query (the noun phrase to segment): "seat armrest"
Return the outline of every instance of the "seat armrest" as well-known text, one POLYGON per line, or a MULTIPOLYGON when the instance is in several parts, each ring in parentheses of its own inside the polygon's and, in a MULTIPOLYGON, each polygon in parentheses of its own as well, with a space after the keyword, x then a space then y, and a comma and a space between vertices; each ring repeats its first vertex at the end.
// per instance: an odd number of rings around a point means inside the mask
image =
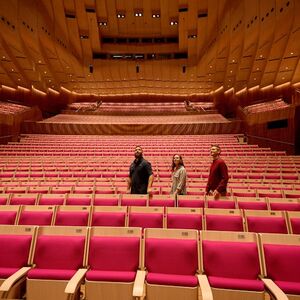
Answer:
POLYGON ((270 279, 265 278, 261 278, 261 279, 264 283, 265 286, 270 293, 274 296, 276 300, 288 300, 288 298, 284 292, 270 279))
POLYGON ((133 289, 133 297, 137 297, 141 298, 145 297, 145 283, 146 271, 138 270, 135 279, 133 289))
POLYGON ((33 267, 23 267, 16 272, 6 279, 4 281, 0 287, 0 292, 8 292, 14 284, 28 273, 28 271, 33 267))
POLYGON ((196 277, 197 275, 199 286, 199 296, 198 294, 199 299, 206 300, 213 300, 213 297, 212 290, 209 283, 207 276, 203 274, 197 274, 196 277))
POLYGON ((88 270, 86 269, 79 269, 73 276, 68 283, 65 289, 65 293, 70 294, 74 294, 76 291, 80 282, 81 282, 85 275, 88 270))

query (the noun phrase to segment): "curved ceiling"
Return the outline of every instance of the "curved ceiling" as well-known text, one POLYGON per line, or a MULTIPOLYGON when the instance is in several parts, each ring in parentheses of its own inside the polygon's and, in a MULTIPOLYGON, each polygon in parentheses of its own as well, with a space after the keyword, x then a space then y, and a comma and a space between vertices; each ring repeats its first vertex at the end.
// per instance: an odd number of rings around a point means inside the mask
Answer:
POLYGON ((299 61, 300 49, 300 0, 131 0, 12 0, 0 2, 0 84, 15 88, 19 86, 29 89, 33 88, 46 92, 50 89, 60 91, 62 87, 72 92, 101 96, 138 94, 183 96, 188 95, 206 95, 222 87, 226 90, 233 88, 236 93, 245 88, 275 86, 288 82, 294 84, 300 82, 300 65, 299 61))

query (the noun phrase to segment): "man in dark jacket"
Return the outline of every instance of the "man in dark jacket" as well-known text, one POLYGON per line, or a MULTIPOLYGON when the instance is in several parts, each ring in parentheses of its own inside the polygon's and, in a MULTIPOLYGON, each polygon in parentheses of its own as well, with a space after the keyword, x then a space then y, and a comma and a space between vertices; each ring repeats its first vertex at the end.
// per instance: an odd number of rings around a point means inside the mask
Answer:
POLYGON ((228 169, 226 164, 223 159, 220 158, 221 148, 217 145, 212 145, 210 151, 210 153, 213 159, 213 161, 211 165, 210 170, 208 181, 206 189, 206 193, 207 195, 211 195, 215 198, 213 199, 217 199, 221 196, 226 196, 227 192, 227 185, 229 177, 228 176, 228 169))
POLYGON ((152 170, 151 163, 143 158, 143 150, 141 146, 135 146, 135 160, 131 163, 129 171, 128 183, 127 188, 127 193, 136 194, 151 194, 151 190, 152 184, 154 179, 152 170))

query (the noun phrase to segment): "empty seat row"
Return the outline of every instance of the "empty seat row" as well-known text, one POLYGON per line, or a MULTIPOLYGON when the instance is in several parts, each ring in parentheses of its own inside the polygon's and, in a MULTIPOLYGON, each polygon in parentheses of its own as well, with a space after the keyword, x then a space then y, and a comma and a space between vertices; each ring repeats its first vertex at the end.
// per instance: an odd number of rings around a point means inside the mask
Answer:
MULTIPOLYGON (((76 183, 72 181, 67 181, 63 182, 4 182, 0 183, 0 193, 31 193, 54 194, 63 193, 86 194, 119 194, 126 193, 127 189, 127 182, 125 181, 116 183, 106 182, 100 182, 94 183, 86 182, 76 183)), ((246 186, 244 188, 240 185, 235 188, 228 188, 227 193, 228 196, 246 197, 257 197, 280 198, 300 198, 300 186, 295 187, 287 184, 283 185, 276 185, 275 183, 273 188, 272 185, 255 185, 253 184, 251 189, 246 186)), ((187 189, 187 195, 205 195, 206 191, 206 183, 200 183, 198 184, 188 184, 187 189)), ((154 183, 152 189, 152 194, 159 195, 166 195, 170 194, 170 183, 169 181, 164 184, 154 183)))
POLYGON ((86 299, 147 299, 198 299, 199 295, 203 299, 266 299, 271 295, 276 299, 297 299, 300 294, 299 266, 300 262, 300 235, 287 235, 261 234, 237 232, 200 231, 200 240, 198 231, 173 229, 146 229, 143 238, 141 228, 73 227, 36 227, 22 226, 12 227, 0 226, 0 265, 1 275, 0 288, 1 298, 22 298, 25 290, 27 300, 79 299, 81 287, 84 283, 86 299))
POLYGON ((165 209, 162 207, 142 207, 90 206, 28 206, 0 206, 0 224, 4 225, 38 225, 43 226, 47 225, 64 226, 110 226, 152 228, 175 228, 204 230, 237 231, 245 231, 263 233, 289 233, 300 234, 300 212, 266 211, 249 210, 205 208, 204 210, 200 208, 182 208, 168 207, 165 209))
POLYGON ((87 206, 91 205, 98 206, 144 206, 177 207, 184 207, 201 208, 205 207, 212 208, 228 208, 232 209, 237 208, 241 209, 264 210, 273 210, 300 211, 300 198, 280 198, 247 196, 243 197, 222 197, 218 200, 214 200, 211 196, 199 195, 179 195, 175 197, 172 195, 154 195, 116 194, 76 194, 63 192, 56 194, 51 194, 27 193, 22 194, 12 193, 0 193, 0 205, 83 205, 87 206))

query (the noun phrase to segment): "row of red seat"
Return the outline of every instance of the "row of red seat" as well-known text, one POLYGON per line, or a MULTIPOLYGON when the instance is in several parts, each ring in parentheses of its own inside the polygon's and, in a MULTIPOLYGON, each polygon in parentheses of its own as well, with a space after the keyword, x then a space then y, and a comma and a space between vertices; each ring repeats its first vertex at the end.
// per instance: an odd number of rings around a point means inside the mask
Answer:
POLYGON ((116 194, 74 194, 70 193, 52 194, 46 194, 32 193, 24 194, 9 193, 5 194, 0 194, 0 205, 74 205, 85 206, 89 205, 102 206, 139 206, 143 207, 147 206, 170 207, 178 207, 201 208, 205 207, 212 208, 220 208, 233 209, 237 208, 241 209, 266 210, 300 211, 300 198, 272 198, 264 197, 258 198, 254 196, 236 197, 223 197, 218 200, 214 200, 211 196, 197 195, 180 195, 176 198, 171 195, 154 195, 150 197, 146 195, 116 194))
POLYGON ((0 225, 35 225, 44 226, 48 225, 63 226, 109 226, 122 227, 127 226, 131 227, 152 228, 168 228, 229 231, 243 231, 263 233, 281 233, 300 234, 300 211, 296 212, 272 211, 263 210, 263 211, 240 209, 193 208, 171 207, 162 208, 164 207, 110 206, 75 206, 61 205, 57 206, 39 205, 15 205, 11 206, 0 206, 0 225))
POLYGON ((248 299, 263 299, 271 295, 277 299, 287 299, 285 294, 300 295, 300 282, 298 268, 300 261, 300 247, 299 236, 293 235, 260 234, 244 232, 233 232, 203 231, 172 229, 146 229, 143 238, 141 228, 85 227, 59 227, 1 226, 0 231, 0 268, 4 282, 0 287, 0 292, 11 298, 12 294, 22 297, 22 287, 28 300, 79 298, 81 284, 85 284, 86 299, 96 300, 101 294, 104 299, 108 299, 112 292, 119 299, 128 299, 149 297, 155 299, 173 299, 175 293, 183 299, 197 300, 200 294, 212 299, 214 293, 221 293, 231 299, 240 299, 244 296, 248 299))

